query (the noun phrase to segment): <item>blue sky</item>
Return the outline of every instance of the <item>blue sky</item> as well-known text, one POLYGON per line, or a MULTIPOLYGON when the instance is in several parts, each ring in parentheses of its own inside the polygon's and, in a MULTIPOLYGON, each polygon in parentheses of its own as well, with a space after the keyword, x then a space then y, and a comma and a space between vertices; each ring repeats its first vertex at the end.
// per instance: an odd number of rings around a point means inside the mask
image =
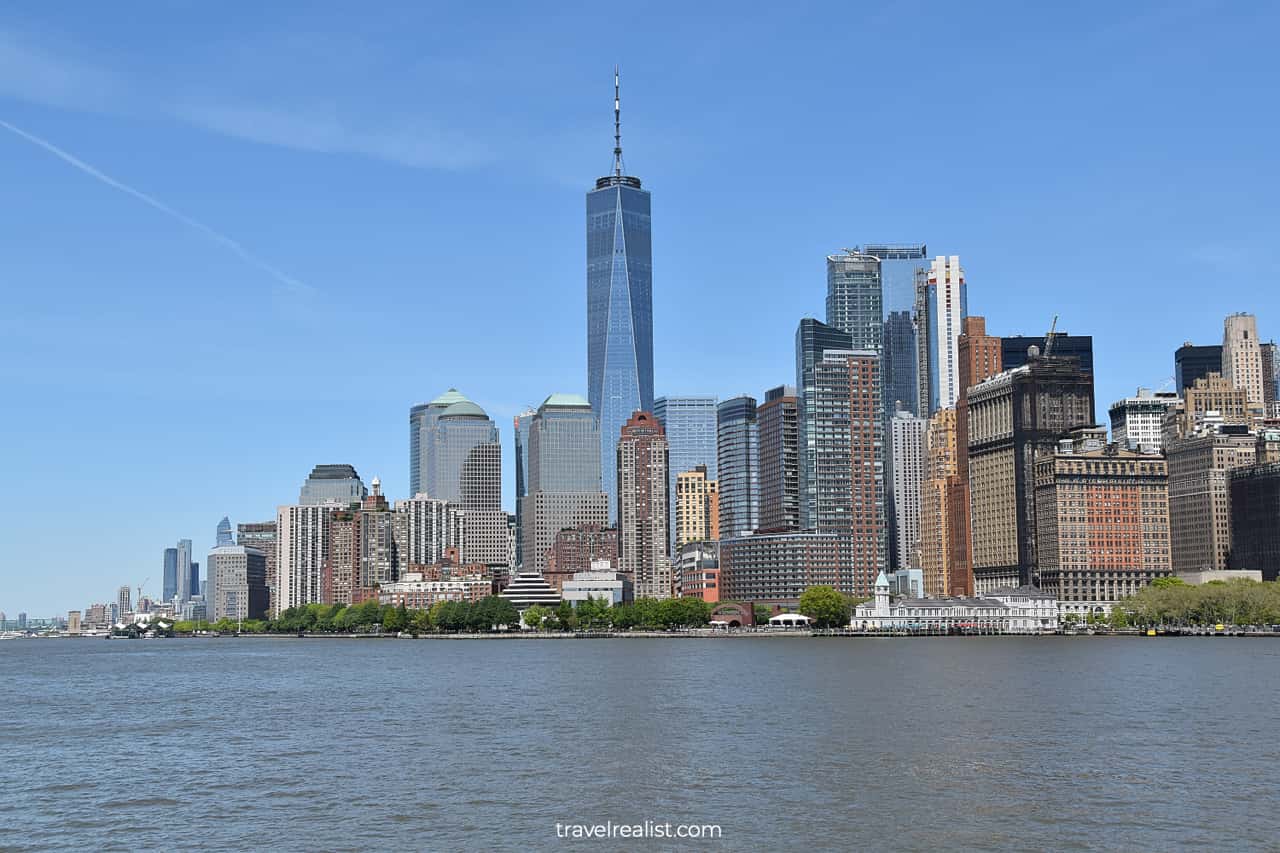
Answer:
POLYGON ((1184 340, 1217 342, 1226 312, 1255 311, 1263 337, 1280 336, 1274 253, 1279 224, 1277 6, 1265 2, 1084 4, 792 3, 757 12, 740 4, 420 4, 208 4, 174 1, 126 5, 13 2, 0 11, 0 118, 167 208, 120 190, 7 128, 0 128, 0 375, 7 403, 0 427, 8 484, 0 527, 0 610, 46 616, 110 598, 120 583, 159 589, 163 548, 187 536, 203 564, 218 519, 268 520, 318 462, 350 462, 395 499, 407 491, 407 408, 455 385, 500 421, 509 469, 510 416, 553 391, 585 392, 584 191, 612 162, 611 67, 623 65, 623 141, 627 168, 653 190, 657 393, 755 393, 793 378, 792 334, 799 317, 823 315, 825 254, 866 241, 926 241, 932 252, 962 255, 971 307, 995 334, 1042 333, 1057 312, 1061 329, 1095 335, 1098 406, 1172 375, 1172 350, 1184 340))

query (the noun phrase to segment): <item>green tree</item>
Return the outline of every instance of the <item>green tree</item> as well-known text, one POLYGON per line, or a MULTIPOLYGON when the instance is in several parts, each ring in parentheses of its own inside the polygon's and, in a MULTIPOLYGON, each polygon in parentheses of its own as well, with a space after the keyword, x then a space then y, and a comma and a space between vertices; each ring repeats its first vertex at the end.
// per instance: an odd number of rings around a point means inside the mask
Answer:
POLYGON ((576 630, 578 626, 578 620, 573 606, 568 602, 563 602, 557 607, 556 614, 556 620, 561 630, 568 631, 576 630))
POLYGON ((799 601, 799 609, 802 614, 809 617, 817 628, 833 628, 844 627, 849 624, 852 609, 848 598, 833 587, 825 585, 818 585, 807 588, 802 594, 799 601))
POLYGON ((535 631, 539 631, 543 629, 543 624, 551 614, 548 609, 538 605, 532 605, 523 612, 522 619, 525 625, 535 631))
POLYGON ((766 605, 758 604, 753 604, 752 607, 754 621, 756 625, 767 625, 769 620, 773 614, 772 609, 766 605))
POLYGON ((430 632, 433 626, 431 620, 429 610, 417 610, 412 613, 409 625, 409 630, 416 635, 430 632))
POLYGON ((407 630, 410 622, 410 618, 407 609, 402 603, 399 607, 389 607, 383 608, 383 615, 382 626, 384 631, 397 633, 407 630))

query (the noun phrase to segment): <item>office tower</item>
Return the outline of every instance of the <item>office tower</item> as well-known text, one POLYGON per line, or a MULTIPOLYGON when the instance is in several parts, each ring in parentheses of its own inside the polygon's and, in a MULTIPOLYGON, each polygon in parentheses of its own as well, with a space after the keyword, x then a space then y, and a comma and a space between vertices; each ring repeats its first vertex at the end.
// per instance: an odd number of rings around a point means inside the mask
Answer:
POLYGON ((380 482, 376 476, 372 482, 372 492, 357 506, 334 509, 330 518, 322 582, 322 598, 325 603, 350 605, 376 599, 380 586, 398 581, 408 550, 408 519, 405 513, 393 512, 381 491, 380 482))
POLYGON ((651 412, 654 406, 653 377, 651 217, 650 193, 642 189, 640 178, 624 175, 620 134, 620 104, 617 73, 615 68, 615 140, 613 173, 598 179, 586 196, 588 398, 599 419, 599 455, 604 491, 608 496, 611 515, 616 507, 615 452, 621 429, 635 411, 651 412))
MULTIPOLYGON (((395 511, 405 516, 405 536, 402 559, 405 571, 416 571, 440 563, 450 548, 462 549, 466 513, 455 505, 420 494, 412 498, 395 502, 395 511)), ((469 558, 463 551, 459 558, 465 562, 469 558)))
POLYGON ((344 464, 316 465, 300 489, 299 504, 306 505, 315 505, 331 503, 346 505, 360 502, 366 495, 367 491, 353 466, 344 464))
POLYGON ((192 542, 188 539, 179 539, 177 545, 177 583, 176 600, 181 604, 189 600, 195 592, 193 588, 192 577, 192 542))
POLYGON ((464 398, 455 400, 433 417, 428 440, 423 443, 426 471, 424 490, 427 495, 461 505, 468 509, 492 509, 500 506, 500 480, 495 488, 494 481, 495 475, 500 478, 501 459, 498 428, 482 408, 473 402, 464 398))
POLYGON ((1231 526, 1232 510, 1228 485, 1228 472, 1254 464, 1256 457, 1256 439, 1244 425, 1204 425, 1198 433, 1179 438, 1172 437, 1164 446, 1168 467, 1172 565, 1175 573, 1227 569, 1232 537, 1231 526))
POLYGON ((1161 455, 1134 451, 1117 444, 1106 444, 1106 430, 1098 426, 1074 430, 1054 451, 1037 456, 1035 467, 1038 563, 1041 588, 1061 601, 1100 603, 1115 602, 1133 595, 1156 579, 1171 576, 1168 469, 1161 455))
POLYGON ((747 394, 722 401, 717 408, 717 463, 720 500, 720 532, 722 537, 735 536, 754 531, 758 526, 759 484, 758 473, 758 429, 756 400, 747 394))
POLYGON ((1262 355, 1254 314, 1237 313, 1225 317, 1222 353, 1222 375, 1236 387, 1245 390, 1251 408, 1260 411, 1264 405, 1265 397, 1263 375, 1262 355))
POLYGON ((784 385, 765 391, 765 401, 757 408, 758 440, 759 517, 758 526, 761 532, 784 532, 800 530, 799 508, 798 409, 795 386, 784 385))
POLYGON ((954 594, 949 589, 952 573, 950 566, 953 550, 950 540, 952 535, 950 518, 955 511, 950 502, 952 495, 952 483, 956 478, 958 453, 956 428, 958 417, 956 409, 938 410, 929 420, 926 435, 926 454, 925 479, 921 487, 920 538, 920 563, 926 595, 934 597, 954 594))
POLYGON ((215 547, 219 547, 225 545, 231 545, 235 544, 232 537, 232 533, 231 524, 228 517, 224 516, 218 524, 216 528, 215 541, 215 547))
POLYGON ((1156 392, 1140 387, 1134 396, 1112 403, 1108 410, 1111 427, 1111 440, 1123 447, 1131 450, 1160 451, 1162 444, 1163 423, 1169 411, 1176 409, 1180 401, 1178 394, 1171 392, 1156 392))
POLYGON ((795 608, 805 589, 817 585, 830 585, 845 592, 849 574, 851 542, 849 536, 833 533, 793 532, 777 534, 760 534, 723 538, 719 544, 719 595, 721 600, 749 602, 789 609, 795 608))
POLYGON ((967 436, 971 521, 970 549, 976 594, 984 594, 1002 586, 1037 583, 1036 521, 1033 462, 1038 453, 1051 453, 1067 430, 1093 424, 1094 399, 1092 374, 1081 369, 1078 359, 1036 356, 1025 365, 1002 372, 967 389, 967 436))
POLYGON ((166 548, 164 552, 163 563, 162 595, 165 602, 171 602, 177 594, 177 576, 178 556, 176 548, 166 548))
POLYGON ((268 612, 268 592, 266 582, 266 555, 260 551, 243 545, 224 544, 216 546, 208 555, 208 594, 205 599, 207 618, 214 622, 221 619, 239 620, 264 619, 268 612))
POLYGON ((271 601, 272 615, 278 615, 288 608, 323 602, 323 571, 327 557, 330 518, 334 510, 344 508, 339 503, 331 502, 326 504, 304 504, 279 506, 277 512, 278 559, 277 596, 271 601))
POLYGON ((618 502, 617 514, 618 526, 619 570, 633 580, 636 597, 662 599, 672 595, 669 522, 668 448, 663 428, 649 412, 635 412, 623 427, 616 451, 618 502))
MULTIPOLYGON (((871 350, 828 351, 815 366, 814 391, 809 406, 810 428, 816 437, 814 477, 816 496, 814 522, 816 533, 840 535, 850 541, 850 561, 836 587, 845 593, 862 596, 873 590, 876 577, 887 565, 887 537, 885 527, 883 414, 878 355, 871 350)), ((722 518, 724 511, 722 482, 722 518)))
POLYGON ((1222 357, 1223 349, 1221 345, 1198 346, 1187 341, 1175 351, 1175 389, 1180 396, 1185 389, 1192 386, 1196 380, 1205 377, 1210 373, 1222 374, 1222 357))
POLYGON ((1232 568, 1256 570, 1262 572, 1262 580, 1274 582, 1280 579, 1280 462, 1234 468, 1229 475, 1229 494, 1231 541, 1230 564, 1232 568))
POLYGON ((190 566, 190 588, 191 598, 201 594, 200 577, 200 564, 197 562, 192 562, 190 566))
POLYGON ((895 511, 895 524, 893 532, 897 542, 898 567, 920 568, 920 522, 922 490, 926 465, 926 450, 925 441, 927 420, 899 410, 890 421, 892 454, 892 487, 895 511))
POLYGON ((914 297, 915 272, 923 266, 923 261, 929 255, 925 244, 903 244, 869 243, 861 246, 861 252, 879 258, 884 308, 886 318, 893 312, 910 312, 914 297))
POLYGON ((515 416, 513 424, 516 516, 515 546, 515 566, 522 566, 524 559, 524 501, 528 494, 528 454, 530 431, 536 411, 531 408, 515 416))
POLYGON ((972 386, 1002 371, 1002 338, 986 334, 985 317, 965 317, 962 323, 962 332, 957 342, 959 395, 957 399, 954 432, 956 469, 953 478, 949 480, 946 507, 948 553, 945 562, 947 574, 943 582, 944 595, 973 596, 974 588, 971 549, 971 498, 969 482, 969 424, 968 393, 972 386))
POLYGON ((235 544, 251 548, 265 554, 265 581, 268 592, 268 609, 270 610, 277 594, 278 580, 277 537, 277 521, 266 521, 264 522, 243 523, 237 524, 237 534, 235 544))
POLYGON ((853 349, 872 350, 879 354, 882 348, 883 302, 880 259, 852 248, 839 255, 827 256, 826 324, 851 335, 853 349))
POLYGON ((958 256, 937 256, 927 270, 917 276, 915 308, 915 320, 917 339, 919 414, 926 417, 939 409, 953 407, 959 394, 959 377, 957 343, 962 330, 962 322, 967 313, 967 292, 964 275, 958 256))
POLYGON ((678 508, 676 500, 678 474, 693 470, 700 465, 706 469, 707 480, 716 481, 717 475, 717 398, 713 396, 676 396, 668 395, 655 399, 653 415, 664 428, 668 442, 670 462, 670 492, 672 496, 672 517, 670 527, 674 537, 677 531, 676 514, 678 508))
POLYGON ((916 331, 909 311, 889 312, 884 324, 885 403, 888 412, 905 410, 915 414, 920 413, 922 408, 918 401, 917 350, 916 331))
POLYGON ((1251 422, 1250 407, 1246 390, 1235 386, 1223 376, 1211 372, 1205 376, 1197 378, 1192 385, 1183 390, 1182 404, 1166 411, 1162 432, 1162 447, 1167 447, 1172 439, 1189 436, 1214 425, 1245 425, 1251 422))
MULTIPOLYGON (((528 495, 525 502, 525 513, 532 523, 526 522, 524 551, 525 571, 543 572, 547 566, 547 555, 559 530, 586 524, 609 525, 608 496, 601 491, 599 419, 590 403, 577 394, 551 394, 539 407, 530 424, 528 458, 528 495)), ((616 466, 616 456, 610 464, 616 466)))
POLYGON ((815 524, 816 482, 813 476, 817 437, 809 427, 810 417, 808 411, 814 392, 815 368, 827 350, 848 350, 852 348, 852 336, 812 318, 804 318, 799 323, 796 334, 796 374, 800 476, 800 523, 803 530, 812 530, 815 524))
POLYGON ((435 426, 437 418, 451 405, 458 402, 466 402, 467 398, 453 387, 430 402, 413 406, 409 413, 410 449, 409 494, 431 493, 431 462, 434 458, 435 426))
POLYGON ((1263 380, 1264 416, 1270 418, 1280 417, 1276 405, 1280 395, 1280 386, 1278 382, 1280 378, 1280 353, 1275 342, 1262 343, 1260 349, 1263 380))
MULTIPOLYGON (((123 585, 118 588, 117 597, 117 605, 118 611, 122 619, 126 613, 133 613, 131 587, 127 585, 123 585)), ((0 621, 3 621, 1 617, 0 621)))
POLYGON ((709 478, 707 467, 699 464, 691 470, 678 474, 675 496, 677 525, 676 540, 678 547, 693 542, 715 540, 719 538, 719 494, 717 481, 709 478))

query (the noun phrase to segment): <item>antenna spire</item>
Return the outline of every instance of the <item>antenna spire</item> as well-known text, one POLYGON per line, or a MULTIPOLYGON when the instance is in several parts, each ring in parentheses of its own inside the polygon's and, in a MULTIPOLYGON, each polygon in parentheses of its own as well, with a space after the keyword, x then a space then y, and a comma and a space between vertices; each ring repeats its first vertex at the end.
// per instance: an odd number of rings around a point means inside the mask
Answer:
POLYGON ((622 174, 622 152, 620 138, 620 81, 619 66, 615 64, 615 146, 614 150, 615 162, 615 176, 620 177, 622 174))

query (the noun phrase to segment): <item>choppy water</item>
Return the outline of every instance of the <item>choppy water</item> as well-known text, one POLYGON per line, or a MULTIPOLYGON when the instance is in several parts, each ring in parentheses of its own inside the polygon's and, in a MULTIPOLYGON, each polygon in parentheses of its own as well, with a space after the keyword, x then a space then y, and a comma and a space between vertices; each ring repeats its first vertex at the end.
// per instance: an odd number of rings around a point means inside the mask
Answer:
POLYGON ((307 640, 9 641, 0 645, 0 849, 220 849, 251 850, 645 848, 643 841, 571 842, 556 838, 556 823, 719 823, 723 838, 684 846, 742 849, 1243 850, 1280 848, 1279 641, 1221 639, 941 638, 884 640, 638 640, 487 642, 307 640))

